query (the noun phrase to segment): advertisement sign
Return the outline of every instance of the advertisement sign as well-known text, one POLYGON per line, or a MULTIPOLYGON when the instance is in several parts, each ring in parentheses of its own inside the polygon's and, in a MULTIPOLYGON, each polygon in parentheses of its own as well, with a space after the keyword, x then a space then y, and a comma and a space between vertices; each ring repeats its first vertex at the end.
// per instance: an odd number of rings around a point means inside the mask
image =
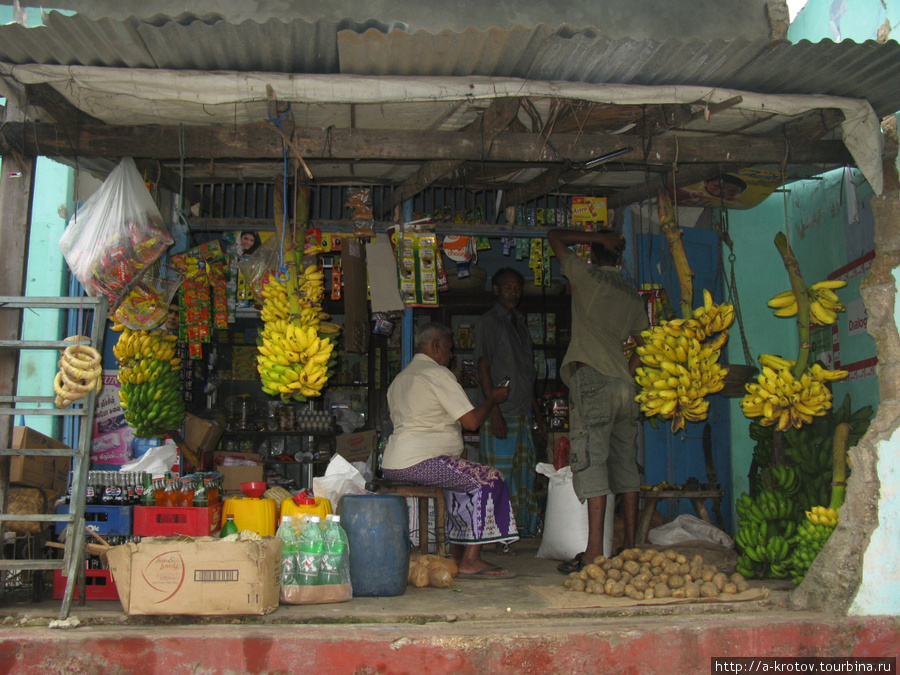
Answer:
POLYGON ((103 370, 103 386, 96 400, 91 452, 91 464, 112 464, 119 465, 127 463, 132 457, 131 448, 133 433, 125 419, 120 403, 119 394, 120 385, 116 370, 103 370))
POLYGON ((678 206, 712 207, 736 209, 750 209, 763 201, 781 184, 782 176, 777 172, 745 168, 738 171, 721 174, 720 176, 677 189, 672 197, 678 206))

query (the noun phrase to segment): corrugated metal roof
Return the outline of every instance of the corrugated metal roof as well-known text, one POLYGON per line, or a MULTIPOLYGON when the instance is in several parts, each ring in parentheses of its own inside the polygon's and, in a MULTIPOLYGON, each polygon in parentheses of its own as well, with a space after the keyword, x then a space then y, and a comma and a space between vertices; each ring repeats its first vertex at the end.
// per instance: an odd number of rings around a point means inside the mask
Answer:
POLYGON ((895 42, 802 42, 795 44, 765 40, 701 40, 672 38, 663 41, 608 38, 595 29, 552 28, 546 24, 524 28, 409 33, 378 21, 279 21, 230 23, 217 16, 188 14, 116 21, 50 13, 45 26, 27 29, 15 24, 0 26, 0 62, 189 70, 415 76, 501 76, 543 80, 654 85, 686 84, 767 93, 828 94, 869 100, 879 117, 900 110, 900 46, 895 42))

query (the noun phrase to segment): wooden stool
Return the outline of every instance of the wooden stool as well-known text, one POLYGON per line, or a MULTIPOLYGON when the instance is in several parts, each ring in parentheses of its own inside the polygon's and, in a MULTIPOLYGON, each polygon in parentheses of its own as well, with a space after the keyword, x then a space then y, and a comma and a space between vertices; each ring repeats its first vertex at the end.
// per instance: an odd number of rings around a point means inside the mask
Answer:
POLYGON ((372 491, 384 494, 394 494, 417 500, 419 521, 419 550, 423 553, 427 553, 429 540, 428 525, 428 502, 431 498, 435 503, 435 538, 436 554, 441 555, 446 555, 446 534, 445 530, 446 508, 443 489, 409 482, 392 481, 384 479, 373 479, 370 485, 372 491))
POLYGON ((705 498, 723 498, 725 493, 721 490, 704 490, 698 491, 676 490, 663 490, 659 491, 640 491, 639 497, 644 500, 644 508, 641 513, 637 529, 636 544, 646 543, 653 514, 660 499, 689 499, 700 519, 711 524, 711 519, 704 503, 705 498))

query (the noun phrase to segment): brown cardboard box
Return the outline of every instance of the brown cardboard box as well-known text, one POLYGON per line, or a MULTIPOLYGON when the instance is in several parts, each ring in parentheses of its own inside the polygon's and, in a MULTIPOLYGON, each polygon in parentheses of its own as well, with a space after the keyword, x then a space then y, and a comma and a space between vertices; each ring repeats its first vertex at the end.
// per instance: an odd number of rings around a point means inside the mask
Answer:
POLYGON ((241 493, 240 487, 241 483, 255 481, 263 481, 265 477, 264 465, 246 466, 228 466, 219 464, 215 466, 215 470, 223 474, 222 489, 223 493, 241 493))
MULTIPOLYGON (((71 468, 71 457, 24 456, 11 456, 10 482, 18 482, 56 492, 57 495, 65 494, 68 486, 68 475, 71 468)), ((67 446, 28 427, 13 427, 12 449, 68 448, 67 446)))
POLYGON ((124 611, 129 615, 239 615, 268 614, 277 609, 279 603, 281 556, 281 540, 275 537, 266 537, 257 541, 225 541, 205 536, 187 542, 175 537, 152 537, 111 548, 106 555, 124 611))
POLYGON ((350 462, 365 462, 374 448, 377 437, 377 432, 373 430, 344 434, 336 436, 336 452, 350 462))
POLYGON ((188 447, 196 453, 200 454, 214 451, 220 439, 224 432, 223 428, 209 421, 196 416, 190 413, 186 413, 184 425, 185 429, 184 436, 184 440, 188 447))

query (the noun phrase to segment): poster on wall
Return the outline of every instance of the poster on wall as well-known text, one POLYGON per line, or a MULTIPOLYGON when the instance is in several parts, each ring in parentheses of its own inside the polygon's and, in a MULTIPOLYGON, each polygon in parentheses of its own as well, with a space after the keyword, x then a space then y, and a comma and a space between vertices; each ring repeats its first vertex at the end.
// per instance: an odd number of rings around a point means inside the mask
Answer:
POLYGON ((718 177, 678 188, 672 197, 679 206, 712 207, 735 209, 749 209, 764 201, 781 183, 781 174, 777 172, 745 168, 741 170, 722 174, 718 177))
POLYGON ((133 457, 131 451, 133 432, 126 421, 120 404, 119 393, 120 385, 116 370, 103 370, 103 386, 96 400, 91 450, 91 464, 106 464, 121 465, 127 463, 133 457))

